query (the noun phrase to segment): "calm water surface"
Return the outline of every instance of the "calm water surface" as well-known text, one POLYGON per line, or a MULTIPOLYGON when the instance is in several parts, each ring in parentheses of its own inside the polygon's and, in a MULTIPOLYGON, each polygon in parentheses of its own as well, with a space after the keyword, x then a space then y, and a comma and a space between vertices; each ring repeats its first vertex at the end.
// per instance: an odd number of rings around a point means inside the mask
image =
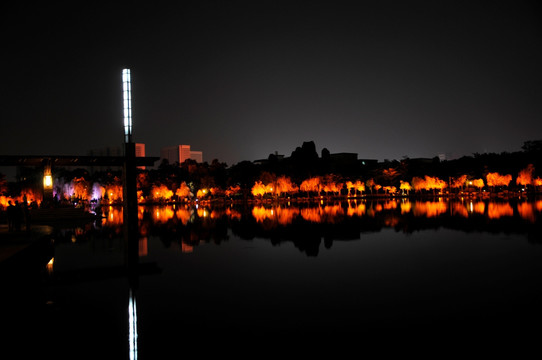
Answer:
POLYGON ((57 230, 53 257, 36 292, 36 301, 23 306, 32 307, 22 318, 27 326, 47 340, 46 347, 58 355, 78 353, 108 354, 115 358, 170 358, 161 355, 184 354, 182 349, 204 339, 210 346, 220 340, 237 343, 257 338, 280 344, 287 339, 332 344, 353 335, 356 339, 383 338, 398 334, 418 338, 438 334, 447 338, 465 335, 471 339, 488 335, 508 338, 538 334, 542 318, 542 242, 541 235, 542 201, 501 202, 359 202, 354 203, 320 204, 313 206, 249 206, 245 208, 140 207, 140 227, 138 275, 129 277, 125 272, 125 246, 119 225, 120 209, 106 208, 103 223, 79 225, 57 230))

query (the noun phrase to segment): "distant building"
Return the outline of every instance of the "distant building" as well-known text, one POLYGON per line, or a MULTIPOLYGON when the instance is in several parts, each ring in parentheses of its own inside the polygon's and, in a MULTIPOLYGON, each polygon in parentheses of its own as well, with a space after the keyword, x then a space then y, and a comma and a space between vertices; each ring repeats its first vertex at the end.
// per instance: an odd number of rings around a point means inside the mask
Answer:
POLYGON ((334 153, 329 155, 329 158, 334 162, 347 163, 353 164, 357 162, 358 158, 358 154, 356 153, 346 153, 342 152, 344 153, 334 153))
POLYGON ((203 158, 202 151, 192 151, 190 145, 179 145, 177 146, 164 147, 160 151, 160 164, 163 160, 167 160, 169 164, 173 164, 177 162, 181 164, 188 159, 192 159, 199 163, 203 163, 203 158))
MULTIPOLYGON (((145 157, 145 144, 141 143, 136 143, 135 146, 135 153, 136 157, 145 157)), ((147 167, 143 166, 138 166, 139 169, 143 170, 147 167)))

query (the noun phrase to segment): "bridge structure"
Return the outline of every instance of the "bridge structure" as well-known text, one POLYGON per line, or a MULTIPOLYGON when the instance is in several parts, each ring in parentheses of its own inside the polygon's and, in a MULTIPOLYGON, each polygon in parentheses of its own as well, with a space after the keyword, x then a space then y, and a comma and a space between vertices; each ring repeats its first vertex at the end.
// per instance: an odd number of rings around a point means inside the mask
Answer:
MULTIPOLYGON (((74 167, 83 166, 124 166, 125 158, 124 156, 90 156, 68 155, 0 155, 0 166, 33 166, 38 167, 42 166, 57 167, 63 167, 70 166, 74 167)), ((153 166, 156 161, 159 160, 159 157, 136 157, 135 162, 135 166, 153 166)))
POLYGON ((122 69, 123 124, 124 132, 124 156, 87 156, 53 155, 0 155, 0 166, 30 166, 43 167, 43 200, 53 200, 53 182, 52 169, 56 167, 113 166, 123 167, 123 198, 125 237, 129 245, 128 257, 131 261, 137 263, 137 241, 138 233, 137 204, 136 167, 141 166, 153 166, 159 157, 137 157, 132 136, 132 97, 131 74, 130 69, 122 69))

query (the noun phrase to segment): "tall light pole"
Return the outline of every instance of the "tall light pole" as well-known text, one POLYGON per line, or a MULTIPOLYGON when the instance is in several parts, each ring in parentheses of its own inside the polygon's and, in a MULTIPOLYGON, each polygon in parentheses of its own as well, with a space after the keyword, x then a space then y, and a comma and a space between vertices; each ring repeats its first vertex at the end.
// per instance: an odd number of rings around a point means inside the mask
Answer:
POLYGON ((139 284, 138 277, 139 247, 138 214, 136 172, 136 167, 135 144, 132 140, 132 107, 131 74, 130 69, 123 69, 122 74, 124 135, 125 155, 123 174, 123 210, 125 249, 125 263, 130 287, 129 298, 129 351, 130 359, 137 359, 137 326, 136 293, 139 284))
POLYGON ((124 130, 124 143, 132 143, 132 106, 131 101, 132 97, 131 84, 131 74, 130 69, 123 69, 122 72, 123 99, 123 108, 124 130))

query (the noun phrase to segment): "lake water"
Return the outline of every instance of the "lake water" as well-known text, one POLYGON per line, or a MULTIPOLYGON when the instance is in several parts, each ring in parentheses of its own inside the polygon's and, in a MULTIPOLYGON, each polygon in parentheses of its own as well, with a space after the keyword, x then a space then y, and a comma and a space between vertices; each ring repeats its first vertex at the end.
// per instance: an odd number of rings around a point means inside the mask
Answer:
POLYGON ((196 348, 203 354, 221 341, 244 348, 257 339, 275 350, 287 342, 312 351, 323 345, 337 346, 351 336, 360 341, 390 339, 398 335, 404 339, 478 339, 489 335, 491 339, 538 337, 542 321, 542 201, 515 200, 511 201, 442 200, 408 201, 404 200, 331 202, 299 204, 229 206, 140 206, 137 275, 126 276, 126 247, 122 234, 122 208, 104 207, 104 220, 99 223, 64 225, 55 230, 54 257, 43 271, 43 278, 32 292, 32 301, 22 301, 18 323, 24 322, 21 332, 27 337, 45 339, 43 348, 55 355, 93 354, 102 358, 126 358, 155 359, 179 357, 198 344, 208 344, 196 348))

